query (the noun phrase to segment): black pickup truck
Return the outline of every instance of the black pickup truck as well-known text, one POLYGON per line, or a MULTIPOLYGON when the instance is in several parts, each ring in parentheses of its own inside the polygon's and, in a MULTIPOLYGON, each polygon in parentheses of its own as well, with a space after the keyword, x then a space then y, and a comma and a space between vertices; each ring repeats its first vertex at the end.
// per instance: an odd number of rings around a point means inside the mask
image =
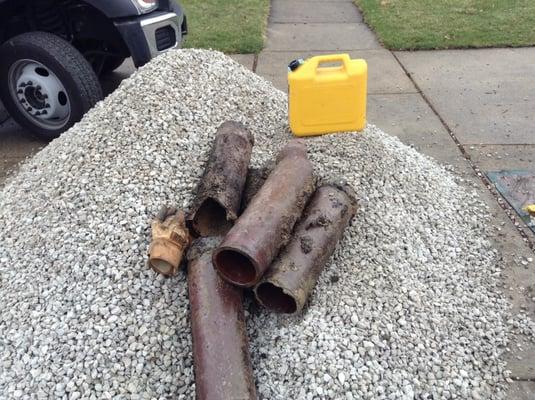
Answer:
POLYGON ((81 119, 84 113, 103 97, 98 77, 114 70, 128 57, 132 57, 135 66, 139 67, 160 53, 180 45, 187 30, 186 18, 180 6, 173 0, 0 0, 0 100, 14 120, 37 135, 49 139, 57 136, 81 119))

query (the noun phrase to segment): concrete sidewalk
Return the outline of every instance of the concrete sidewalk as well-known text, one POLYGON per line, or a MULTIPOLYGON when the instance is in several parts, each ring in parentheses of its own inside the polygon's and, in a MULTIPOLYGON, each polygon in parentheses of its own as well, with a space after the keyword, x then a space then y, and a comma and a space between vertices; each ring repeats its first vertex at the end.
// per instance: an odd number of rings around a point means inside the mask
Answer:
MULTIPOLYGON (((409 52, 391 52, 382 47, 371 30, 363 22, 359 11, 350 0, 317 1, 313 0, 272 0, 265 50, 258 56, 256 72, 274 83, 280 90, 287 91, 287 65, 290 60, 326 53, 347 52, 354 58, 366 58, 369 67, 368 94, 368 121, 442 163, 450 164, 469 186, 477 189, 493 217, 496 245, 503 254, 506 265, 504 276, 505 294, 511 298, 516 312, 522 309, 534 314, 535 306, 525 288, 535 287, 535 265, 522 266, 521 261, 534 256, 532 251, 502 206, 504 202, 484 181, 480 172, 509 168, 533 168, 535 156, 535 135, 531 124, 535 86, 532 78, 535 74, 535 48, 455 51, 409 52)), ((512 344, 506 357, 515 382, 511 385, 508 399, 534 399, 535 388, 535 346, 519 337, 512 344)))
POLYGON ((535 128, 533 124, 533 118, 535 99, 534 85, 535 67, 535 48, 520 48, 518 49, 495 49, 401 52, 397 52, 396 56, 418 87, 471 158, 484 170, 533 168, 535 157, 535 128))

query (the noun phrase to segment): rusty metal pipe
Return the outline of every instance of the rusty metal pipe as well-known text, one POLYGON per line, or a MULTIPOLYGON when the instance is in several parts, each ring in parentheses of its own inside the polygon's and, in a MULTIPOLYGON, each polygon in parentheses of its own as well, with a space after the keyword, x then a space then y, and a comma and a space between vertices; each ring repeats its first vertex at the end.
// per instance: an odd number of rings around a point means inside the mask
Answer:
POLYGON ((262 305, 273 311, 281 313, 297 313, 301 311, 314 287, 321 272, 331 256, 346 227, 356 211, 356 204, 353 196, 340 188, 330 185, 326 185, 317 189, 305 210, 302 218, 296 226, 292 239, 262 280, 255 288, 255 296, 262 305))
POLYGON ((315 187, 315 182, 312 165, 306 156, 306 147, 303 140, 296 139, 291 141, 283 148, 278 157, 276 166, 236 223, 230 230, 219 247, 214 251, 213 258, 214 265, 223 278, 229 282, 242 287, 252 287, 259 281, 281 248, 288 242, 293 227, 315 187))
POLYGON ((192 331, 196 396, 196 400, 226 400, 231 399, 256 400, 256 391, 250 358, 242 300, 242 290, 222 280, 213 267, 211 259, 211 251, 220 242, 220 238, 204 238, 196 240, 188 253, 188 281, 192 331))
POLYGON ((221 235, 227 232, 237 218, 240 210, 242 193, 246 178, 254 140, 253 135, 240 123, 232 121, 227 121, 218 128, 207 164, 203 175, 199 183, 193 205, 187 217, 188 225, 197 236, 208 236, 221 235))

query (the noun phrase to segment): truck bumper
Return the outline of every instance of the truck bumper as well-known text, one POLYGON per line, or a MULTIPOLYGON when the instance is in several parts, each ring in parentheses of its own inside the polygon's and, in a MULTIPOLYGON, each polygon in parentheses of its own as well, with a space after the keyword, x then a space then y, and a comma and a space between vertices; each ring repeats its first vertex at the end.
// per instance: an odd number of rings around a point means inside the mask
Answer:
POLYGON ((187 32, 186 23, 186 18, 179 7, 173 7, 173 11, 156 11, 149 14, 126 20, 114 21, 115 25, 122 36, 129 50, 136 67, 140 67, 156 56, 172 48, 180 47, 184 36, 187 32))

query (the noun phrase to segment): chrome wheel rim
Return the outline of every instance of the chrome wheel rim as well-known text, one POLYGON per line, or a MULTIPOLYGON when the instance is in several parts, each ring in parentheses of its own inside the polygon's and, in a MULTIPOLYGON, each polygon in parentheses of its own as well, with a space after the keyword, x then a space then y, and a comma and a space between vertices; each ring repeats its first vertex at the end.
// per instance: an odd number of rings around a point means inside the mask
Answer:
POLYGON ((45 129, 61 129, 68 123, 71 112, 71 105, 69 97, 63 84, 52 70, 41 63, 34 60, 24 59, 15 62, 10 68, 8 74, 8 80, 10 93, 15 103, 22 113, 35 124, 45 129))

